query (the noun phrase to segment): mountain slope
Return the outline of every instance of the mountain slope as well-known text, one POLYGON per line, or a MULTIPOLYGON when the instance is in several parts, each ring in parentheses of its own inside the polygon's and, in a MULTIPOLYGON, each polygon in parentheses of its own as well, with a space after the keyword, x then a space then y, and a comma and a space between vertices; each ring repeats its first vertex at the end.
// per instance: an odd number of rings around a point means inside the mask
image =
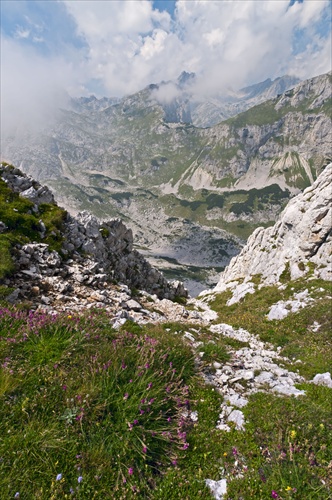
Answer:
POLYGON ((188 295, 180 282, 174 284, 167 282, 163 275, 151 266, 133 247, 133 238, 131 230, 126 228, 120 220, 116 219, 100 224, 96 218, 85 212, 73 217, 55 203, 50 191, 12 166, 0 163, 0 247, 2 255, 0 270, 0 278, 6 285, 10 285, 13 278, 15 283, 18 276, 23 282, 23 287, 16 289, 17 297, 30 297, 33 284, 42 289, 64 289, 63 283, 73 275, 77 282, 91 285, 92 292, 102 284, 104 289, 108 283, 119 281, 133 288, 144 289, 161 297, 171 298, 188 295))
MULTIPOLYGON (((2 157, 18 165, 25 171, 45 182, 56 192, 60 203, 74 213, 85 209, 102 219, 117 216, 125 220, 137 236, 137 244, 156 257, 163 256, 175 262, 200 268, 210 266, 218 268, 224 267, 232 256, 239 251, 241 244, 257 226, 271 224, 291 195, 310 185, 331 155, 330 129, 331 125, 331 75, 326 74, 301 83, 296 88, 208 129, 199 129, 189 124, 166 122, 164 107, 155 99, 156 86, 151 86, 110 106, 88 99, 84 111, 62 110, 55 125, 37 136, 13 137, 3 142, 2 157), (226 245, 221 253, 218 243, 211 245, 210 231, 226 245), (193 247, 191 242, 193 234, 198 234, 193 247), (195 242, 208 242, 203 246, 195 242)), ((248 89, 244 91, 247 96, 255 95, 256 89, 248 89)))
POLYGON ((258 280, 261 285, 272 285, 284 280, 294 280, 311 274, 316 278, 332 281, 332 191, 331 187, 332 171, 332 162, 323 171, 315 182, 303 192, 290 201, 273 227, 256 229, 239 255, 233 259, 221 275, 215 291, 223 291, 227 289, 233 289, 233 297, 237 294, 253 292, 254 288, 254 282, 258 280))

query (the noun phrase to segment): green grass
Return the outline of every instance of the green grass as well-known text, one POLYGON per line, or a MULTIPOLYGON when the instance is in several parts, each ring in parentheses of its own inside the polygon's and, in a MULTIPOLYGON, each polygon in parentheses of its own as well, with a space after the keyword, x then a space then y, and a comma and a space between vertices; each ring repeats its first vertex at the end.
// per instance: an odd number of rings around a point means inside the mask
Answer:
MULTIPOLYGON (((332 446, 331 389, 302 383, 306 396, 295 399, 262 393, 253 394, 243 410, 247 424, 243 433, 232 428, 229 433, 216 429, 222 398, 218 391, 203 382, 198 370, 211 370, 215 361, 223 364, 229 360, 231 351, 247 344, 211 332, 206 328, 179 323, 140 326, 129 321, 118 331, 112 330, 107 313, 100 310, 55 317, 13 308, 1 308, 0 313, 0 499, 11 499, 18 491, 23 499, 54 499, 67 498, 84 499, 127 499, 138 498, 191 500, 212 498, 204 479, 228 479, 227 499, 266 499, 275 491, 280 499, 328 500, 331 494, 330 451, 332 446), (184 334, 190 333, 198 344, 193 352, 184 334), (202 352, 200 368, 193 361, 202 352), (187 418, 192 412, 197 412, 198 420, 187 418)), ((288 282, 284 292, 271 286, 246 297, 240 304, 226 307, 227 294, 219 294, 212 305, 219 313, 219 321, 245 328, 276 345, 282 345, 282 354, 303 360, 295 366, 308 378, 319 372, 327 371, 332 363, 329 302, 330 285, 320 280, 288 282), (315 304, 278 322, 268 322, 265 316, 271 305, 282 298, 287 299, 305 286, 317 300, 315 304), (314 334, 308 329, 316 319, 322 327, 314 334)))
POLYGON ((0 220, 8 227, 0 236, 0 251, 1 255, 0 268, 0 279, 14 271, 14 266, 12 258, 13 247, 18 244, 22 245, 31 242, 42 242, 48 244, 51 250, 61 251, 63 240, 61 232, 63 222, 67 212, 56 205, 44 203, 40 205, 36 214, 33 209, 34 205, 31 201, 22 197, 17 193, 13 192, 1 178, 0 180, 0 220), (41 232, 40 221, 43 222, 46 228, 45 237, 41 239, 41 232))
POLYGON ((4 438, 0 444, 0 481, 3 498, 11 498, 16 490, 21 492, 21 498, 57 498, 69 493, 70 487, 78 487, 77 498, 111 498, 126 498, 137 489, 148 498, 160 476, 183 455, 187 447, 185 421, 182 414, 188 403, 188 385, 194 373, 193 358, 189 348, 176 337, 166 341, 157 333, 152 337, 143 331, 138 334, 124 331, 117 333, 110 328, 107 315, 93 314, 78 318, 70 316, 55 318, 38 314, 2 310, 0 386, 1 390, 0 419, 4 438), (56 481, 57 474, 62 474, 62 479, 56 481), (83 477, 82 484, 78 483, 79 476, 83 477))
POLYGON ((282 346, 281 354, 294 359, 301 359, 302 363, 296 365, 302 375, 311 378, 318 372, 322 373, 331 370, 332 350, 331 325, 331 283, 316 279, 306 281, 302 279, 292 282, 287 281, 287 285, 285 290, 280 290, 276 287, 265 287, 253 294, 247 294, 241 302, 230 306, 225 306, 230 292, 219 294, 210 306, 219 313, 219 320, 226 323, 231 323, 233 327, 243 327, 253 334, 257 334, 262 340, 272 343, 275 347, 282 346), (290 314, 282 320, 268 321, 267 315, 271 306, 280 300, 288 300, 293 294, 307 288, 311 296, 317 299, 313 305, 309 305, 298 312, 290 314), (316 333, 311 332, 311 327, 316 320, 321 326, 316 333))

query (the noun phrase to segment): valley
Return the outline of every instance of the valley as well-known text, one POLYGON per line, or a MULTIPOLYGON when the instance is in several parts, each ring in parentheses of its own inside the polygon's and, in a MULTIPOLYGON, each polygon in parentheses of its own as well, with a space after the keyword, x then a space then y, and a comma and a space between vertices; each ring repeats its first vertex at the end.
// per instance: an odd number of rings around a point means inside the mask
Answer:
POLYGON ((199 123, 198 117, 200 106, 190 100, 187 78, 178 79, 179 95, 171 104, 158 101, 158 92, 163 84, 150 86, 135 94, 119 100, 89 98, 72 101, 68 109, 60 110, 54 122, 37 134, 13 135, 2 143, 2 157, 49 186, 56 195, 59 204, 74 214, 86 210, 100 219, 121 218, 134 232, 136 247, 169 277, 181 278, 193 294, 216 283, 216 276, 240 250, 248 237, 256 227, 271 225, 291 197, 312 183, 331 156, 331 74, 325 74, 303 82, 279 95, 274 94, 290 85, 293 81, 263 82, 259 88, 242 90, 247 99, 232 98, 224 109, 224 121, 205 128, 194 126, 214 123, 215 111, 209 111, 199 123), (190 111, 184 111, 185 103, 190 111))

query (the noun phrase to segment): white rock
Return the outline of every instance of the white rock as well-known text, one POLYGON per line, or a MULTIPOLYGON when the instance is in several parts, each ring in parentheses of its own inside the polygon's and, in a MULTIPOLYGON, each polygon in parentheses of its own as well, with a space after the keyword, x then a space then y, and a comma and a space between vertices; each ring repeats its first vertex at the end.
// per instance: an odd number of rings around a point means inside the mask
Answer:
POLYGON ((244 422, 245 424, 244 414, 239 410, 233 410, 229 416, 228 417, 228 421, 230 422, 234 422, 237 430, 244 430, 244 422))
POLYGON ((305 391, 303 390, 296 389, 293 385, 288 385, 278 384, 273 387, 273 392, 276 392, 283 395, 292 396, 299 397, 297 396, 305 395, 305 391))
POLYGON ((315 375, 315 376, 311 382, 317 385, 322 385, 332 388, 332 383, 331 376, 330 372, 325 372, 327 373, 319 374, 315 375))
POLYGON ((226 479, 222 479, 218 481, 215 481, 210 479, 206 479, 205 482, 206 484, 209 488, 210 489, 213 496, 216 500, 223 500, 224 496, 227 492, 227 483, 226 479))
POLYGON ((273 379, 274 375, 270 372, 263 371, 256 377, 255 378, 255 383, 261 384, 268 383, 273 379))
POLYGON ((249 293, 252 294, 255 292, 255 287, 254 283, 250 282, 246 282, 239 285, 235 288, 233 295, 227 302, 228 307, 229 306, 240 301, 243 297, 249 293))
POLYGON ((190 413, 190 418, 193 422, 197 422, 198 420, 198 412, 196 411, 194 411, 190 413))
POLYGON ((236 407, 241 408, 247 405, 248 404, 248 400, 244 398, 237 394, 229 396, 225 396, 225 400, 228 401, 229 401, 230 404, 236 407))

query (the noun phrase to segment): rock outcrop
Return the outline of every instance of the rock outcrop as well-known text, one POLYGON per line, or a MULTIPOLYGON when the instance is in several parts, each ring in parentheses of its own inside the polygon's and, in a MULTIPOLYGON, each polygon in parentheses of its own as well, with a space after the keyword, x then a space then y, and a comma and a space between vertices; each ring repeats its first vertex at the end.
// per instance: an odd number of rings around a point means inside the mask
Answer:
POLYGON ((255 290, 252 281, 253 276, 259 277, 260 283, 264 285, 270 285, 278 283, 282 277, 292 279, 297 279, 312 272, 314 276, 327 280, 332 280, 332 188, 331 184, 332 174, 332 162, 324 170, 313 184, 291 200, 286 207, 273 227, 256 229, 239 255, 233 258, 229 265, 221 275, 215 291, 223 291, 227 289, 233 289, 233 298, 236 294, 239 300, 244 294, 255 290))
MULTIPOLYGON (((93 301, 104 303, 105 295, 99 293, 100 289, 105 290, 109 284, 120 283, 132 289, 144 290, 161 299, 172 299, 187 296, 187 291, 179 281, 168 282, 162 274, 151 266, 133 247, 133 233, 120 220, 116 219, 102 223, 86 212, 80 213, 76 218, 63 211, 63 221, 61 229, 62 247, 59 252, 49 247, 46 243, 32 241, 24 245, 15 245, 12 250, 12 255, 15 265, 15 272, 4 281, 8 286, 15 288, 12 301, 38 296, 44 305, 48 305, 57 300, 68 300, 68 296, 94 297, 93 301), (82 290, 78 291, 77 286, 81 286, 82 290)), ((45 203, 57 206, 50 190, 11 166, 1 164, 0 175, 12 191, 30 200, 33 204, 31 211, 38 216, 40 205, 45 203)), ((45 236, 46 228, 42 221, 39 221, 40 229, 39 234, 42 241, 45 236)), ((10 231, 5 223, 1 223, 1 232, 10 231)))

